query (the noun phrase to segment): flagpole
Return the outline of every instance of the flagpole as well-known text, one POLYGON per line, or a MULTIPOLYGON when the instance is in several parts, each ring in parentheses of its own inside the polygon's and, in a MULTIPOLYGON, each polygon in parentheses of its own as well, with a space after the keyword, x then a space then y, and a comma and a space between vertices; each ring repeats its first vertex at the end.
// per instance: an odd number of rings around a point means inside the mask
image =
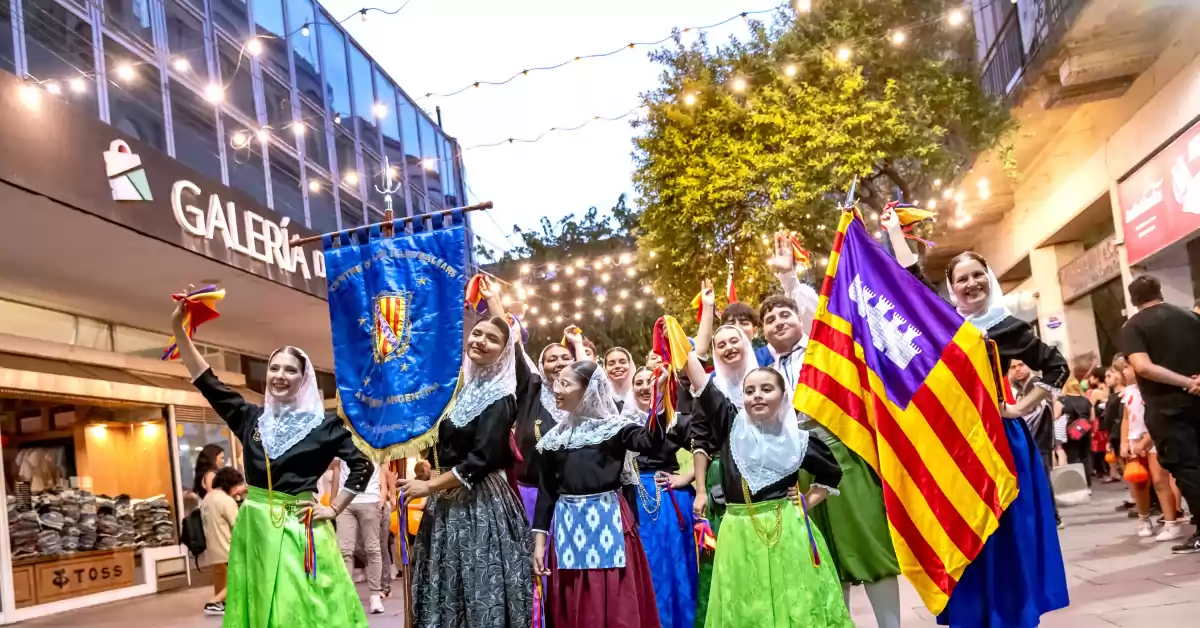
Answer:
MULTIPOLYGON (((464 213, 475 211, 491 209, 495 206, 491 200, 475 204, 454 208, 429 212, 412 216, 408 216, 393 220, 389 220, 385 212, 385 221, 366 225, 365 228, 376 227, 384 228, 391 226, 394 221, 405 224, 430 218, 444 217, 456 211, 460 211, 464 213)), ((318 241, 327 236, 332 237, 342 235, 346 235, 364 228, 360 226, 303 238, 295 237, 290 241, 290 246, 298 246, 318 241)))

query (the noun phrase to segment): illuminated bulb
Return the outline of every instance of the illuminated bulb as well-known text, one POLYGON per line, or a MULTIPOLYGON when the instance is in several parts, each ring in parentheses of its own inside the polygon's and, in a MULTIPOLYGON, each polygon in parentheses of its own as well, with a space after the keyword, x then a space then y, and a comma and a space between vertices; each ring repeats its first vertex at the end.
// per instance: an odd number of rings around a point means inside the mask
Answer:
POLYGON ((392 166, 388 168, 388 173, 391 178, 395 179, 399 177, 399 172, 398 167, 392 166))
POLYGON ((535 291, 533 288, 529 288, 525 290, 525 293, 530 297, 535 296, 535 291))
POLYGON ((270 137, 270 133, 269 129, 265 127, 257 131, 257 136, 261 143, 267 143, 270 137))
POLYGON ((436 158, 426 158, 421 161, 424 168, 428 171, 432 171, 436 170, 436 158))
POLYGON ((502 304, 506 306, 510 305, 512 301, 511 297, 507 295, 503 295, 501 299, 502 304))
POLYGON ((795 5, 795 10, 799 13, 807 13, 811 12, 812 8, 812 0, 796 0, 795 5))
POLYGON ((600 294, 596 296, 596 301, 599 303, 603 303, 606 301, 606 297, 604 294, 600 294))
POLYGON ((986 199, 990 197, 990 190, 986 187, 981 187, 978 191, 980 199, 986 199))
POLYGON ((556 302, 555 302, 551 304, 551 310, 557 312, 560 308, 560 304, 556 302))
POLYGON ((624 299, 628 297, 630 291, 626 290, 621 290, 619 294, 620 298, 624 299))
POLYGON ((631 260, 631 255, 628 253, 622 253, 619 257, 619 263, 624 264, 628 264, 631 260))
POLYGON ((652 259, 656 257, 656 252, 652 251, 651 251, 649 255, 650 258, 652 259))
POLYGON ((579 312, 575 312, 573 316, 574 320, 579 320, 582 318, 582 314, 579 312))
POLYGON ((185 73, 191 70, 190 62, 187 58, 179 57, 172 62, 172 67, 178 72, 185 73))
POLYGON ((685 95, 683 101, 685 105, 690 106, 694 105, 696 101, 695 95, 690 93, 685 95))
POLYGON ((565 270, 565 274, 568 276, 572 276, 574 273, 574 267, 568 266, 565 270))
POLYGON ((657 297, 654 301, 661 306, 664 302, 666 300, 662 297, 657 297))
POLYGON ((262 53, 263 49, 262 42, 257 38, 251 38, 247 43, 245 48, 247 53, 253 56, 257 56, 262 53))
POLYGON ((360 10, 360 18, 362 22, 366 22, 368 19, 368 8, 364 8, 360 10))
POLYGON ((549 263, 551 264, 547 264, 547 271, 550 272, 555 272, 557 267, 555 263, 549 263))
POLYGON ((593 311, 593 315, 598 318, 599 316, 600 318, 602 314, 602 310, 598 309, 594 309, 593 311))
POLYGON ((796 65, 792 64, 788 64, 784 69, 784 73, 787 77, 792 78, 798 73, 798 69, 796 65))
POLYGON ((56 95, 61 94, 61 86, 57 83, 52 81, 48 82, 44 85, 46 91, 51 94, 56 95))
POLYGON ((301 35, 305 37, 310 36, 310 31, 309 24, 306 22, 301 28, 301 35))
POLYGON ((561 315, 555 317, 555 321, 556 323, 560 323, 564 320, 562 316, 561 315))
POLYGON ((249 137, 244 131, 237 131, 231 136, 231 141, 233 148, 238 149, 244 148, 249 143, 249 137))
POLYGON ((40 107, 41 97, 41 91, 36 85, 30 84, 22 84, 19 89, 19 94, 21 102, 28 108, 32 110, 36 110, 40 107))
POLYGON ((836 52, 836 57, 837 61, 844 63, 849 61, 851 57, 851 49, 845 46, 840 46, 836 52))
POLYGON ((977 186, 980 187, 988 187, 990 183, 988 179, 984 178, 980 178, 977 182, 977 186))
POLYGON ((962 25, 965 21, 965 13, 960 9, 953 9, 947 16, 948 23, 952 26, 957 26, 962 25))
POLYGON ((953 189, 947 189, 942 192, 942 197, 945 201, 951 199, 954 195, 953 189))
POLYGON ((358 174, 353 171, 347 171, 343 178, 343 182, 348 185, 352 186, 357 185, 358 181, 358 174))
POLYGON ((339 126, 342 122, 342 119, 340 115, 341 114, 335 114, 334 121, 335 124, 339 124, 339 126))
POLYGON ((940 188, 942 185, 942 181, 939 177, 939 179, 935 179, 933 182, 933 186, 936 188, 940 188))
POLYGON ((544 317, 539 319, 539 324, 544 326, 545 325, 549 324, 549 320, 547 318, 544 317))
POLYGON ((964 194, 960 192, 954 196, 954 200, 959 203, 961 204, 965 199, 965 195, 964 194))
POLYGON ((650 286, 643 286, 642 291, 645 294, 650 294, 651 290, 650 286))
POLYGON ((224 87, 219 84, 213 83, 206 86, 204 96, 207 101, 212 104, 217 104, 223 102, 224 98, 224 87))
POLYGON ((583 305, 583 299, 579 298, 578 298, 574 300, 574 304, 577 308, 578 307, 583 305))
POLYGON ((623 306, 618 304, 613 307, 613 311, 616 313, 619 313, 623 311, 623 306))
POLYGON ((293 132, 296 136, 303 136, 305 132, 306 128, 303 122, 297 121, 291 125, 293 132))
POLYGON ((311 180, 308 184, 308 188, 311 192, 318 193, 322 192, 322 183, 318 180, 311 180))
POLYGON ((636 276, 637 272, 637 270, 633 268, 628 268, 625 273, 627 277, 632 278, 636 276))
POLYGON ((597 270, 601 269, 603 266, 603 261, 599 260, 598 260, 593 264, 593 268, 597 270))
POLYGON ((375 117, 379 119, 382 119, 386 117, 388 112, 387 108, 384 104, 380 103, 376 103, 373 107, 372 111, 375 117))
POLYGON ((76 77, 69 81, 69 86, 72 91, 78 93, 83 93, 86 89, 86 82, 81 78, 76 77))
POLYGON ((125 81, 132 81, 136 75, 132 66, 128 64, 122 64, 116 68, 116 73, 119 78, 125 81))
POLYGON ((634 303, 635 308, 639 310, 643 309, 644 303, 640 300, 634 303))
POLYGON ((937 203, 936 199, 929 201, 928 206, 929 209, 932 210, 936 209, 937 205, 937 203))
POLYGON ((555 283, 551 285, 551 291, 557 294, 560 290, 560 286, 556 283, 555 283))
POLYGON ((747 86, 745 79, 739 77, 734 79, 731 85, 732 90, 735 92, 744 92, 747 86))
POLYGON ((521 270, 520 271, 522 275, 527 275, 529 274, 531 270, 531 266, 529 264, 525 264, 521 266, 521 270))
POLYGON ((908 37, 904 31, 899 30, 894 32, 893 32, 890 39, 892 44, 898 46, 903 45, 908 37))
POLYGON ((535 306, 530 308, 530 312, 535 315, 539 313, 539 308, 535 306))
POLYGON ((600 278, 602 283, 603 282, 608 282, 610 278, 611 278, 609 273, 603 273, 600 278))
POLYGON ((587 282, 585 278, 581 278, 576 280, 576 286, 581 288, 585 286, 587 282))

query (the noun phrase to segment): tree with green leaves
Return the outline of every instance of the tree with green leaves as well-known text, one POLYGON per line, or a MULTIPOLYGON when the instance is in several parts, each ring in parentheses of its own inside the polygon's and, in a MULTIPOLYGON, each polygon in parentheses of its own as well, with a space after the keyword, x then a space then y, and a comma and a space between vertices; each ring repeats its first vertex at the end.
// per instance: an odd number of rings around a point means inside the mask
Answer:
POLYGON ((640 365, 650 349, 653 324, 662 311, 653 294, 645 291, 645 280, 636 264, 636 214, 622 194, 613 207, 603 214, 595 207, 589 208, 580 219, 571 213, 554 223, 542 216, 540 232, 517 231, 522 243, 500 256, 493 250, 477 245, 477 256, 491 262, 482 269, 508 282, 503 291, 511 298, 526 294, 524 321, 530 334, 528 348, 534 358, 547 344, 561 340, 565 328, 572 324, 579 326, 601 351, 619 346, 628 349, 640 365))
POLYGON ((638 244, 642 264, 652 270, 656 291, 666 297, 668 311, 681 311, 696 293, 700 278, 713 278, 719 286, 732 266, 739 297, 754 302, 774 287, 767 265, 772 234, 781 228, 797 232, 803 246, 812 251, 815 271, 820 272, 839 218, 837 209, 857 175, 854 200, 860 203, 873 230, 877 212, 889 201, 933 199, 938 181, 950 181, 970 167, 975 155, 998 144, 1013 124, 1005 104, 988 96, 980 86, 971 29, 947 25, 946 12, 962 7, 959 0, 842 0, 815 3, 811 14, 781 10, 770 23, 750 21, 748 38, 711 47, 703 37, 686 46, 677 35, 674 46, 651 55, 665 67, 659 87, 643 95, 649 114, 634 124, 642 131, 635 141, 635 183, 641 207, 638 244))

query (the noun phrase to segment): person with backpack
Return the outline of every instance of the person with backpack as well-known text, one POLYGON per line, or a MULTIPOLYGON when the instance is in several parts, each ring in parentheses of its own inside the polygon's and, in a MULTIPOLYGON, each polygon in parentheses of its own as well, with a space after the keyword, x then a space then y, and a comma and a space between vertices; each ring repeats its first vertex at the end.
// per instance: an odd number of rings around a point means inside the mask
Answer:
POLYGON ((198 559, 198 565, 211 567, 213 572, 214 597, 204 605, 205 615, 224 615, 227 569, 232 533, 238 511, 238 505, 233 496, 245 481, 242 473, 234 467, 224 467, 217 471, 211 482, 211 489, 207 492, 199 510, 203 528, 205 549, 198 559))
POLYGON ((1063 395, 1059 401, 1061 409, 1060 416, 1065 416, 1067 420, 1067 441, 1064 446, 1068 464, 1079 463, 1083 465, 1087 484, 1090 491, 1093 476, 1091 446, 1094 415, 1092 404, 1086 397, 1078 380, 1072 376, 1063 387, 1063 395))

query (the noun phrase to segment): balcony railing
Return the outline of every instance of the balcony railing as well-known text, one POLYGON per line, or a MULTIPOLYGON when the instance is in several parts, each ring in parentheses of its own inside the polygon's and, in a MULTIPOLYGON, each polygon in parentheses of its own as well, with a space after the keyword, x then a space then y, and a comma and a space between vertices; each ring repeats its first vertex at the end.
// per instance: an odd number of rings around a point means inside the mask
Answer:
POLYGON ((982 82, 985 91, 994 96, 1003 97, 1007 95, 1024 67, 1025 57, 1021 35, 1020 23, 1017 11, 1011 11, 1002 26, 983 63, 982 82))
POLYGON ((1017 9, 1010 12, 983 59, 981 81, 985 90, 994 96, 1005 97, 1012 93, 1024 75, 1050 51, 1054 50, 1066 32, 1068 25, 1086 0, 1021 0, 1017 9), (1023 25, 1019 15, 1027 11, 1033 7, 1037 13, 1023 25))

